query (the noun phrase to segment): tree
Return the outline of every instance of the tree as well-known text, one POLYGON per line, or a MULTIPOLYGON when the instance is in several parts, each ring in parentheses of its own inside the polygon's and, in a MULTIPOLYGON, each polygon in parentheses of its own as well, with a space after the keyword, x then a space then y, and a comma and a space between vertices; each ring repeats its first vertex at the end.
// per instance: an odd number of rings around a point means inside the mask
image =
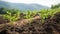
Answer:
POLYGON ((59 8, 60 6, 60 4, 56 4, 58 5, 53 5, 52 4, 51 9, 59 8))

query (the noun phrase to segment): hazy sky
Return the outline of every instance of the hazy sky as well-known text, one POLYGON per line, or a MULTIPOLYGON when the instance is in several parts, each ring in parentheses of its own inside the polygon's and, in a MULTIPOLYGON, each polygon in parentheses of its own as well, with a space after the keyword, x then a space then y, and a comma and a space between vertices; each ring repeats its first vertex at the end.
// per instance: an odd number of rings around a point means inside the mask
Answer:
POLYGON ((55 4, 60 3, 60 0, 2 0, 5 1, 15 3, 23 3, 30 4, 34 3, 42 5, 49 6, 49 7, 53 4, 55 4))

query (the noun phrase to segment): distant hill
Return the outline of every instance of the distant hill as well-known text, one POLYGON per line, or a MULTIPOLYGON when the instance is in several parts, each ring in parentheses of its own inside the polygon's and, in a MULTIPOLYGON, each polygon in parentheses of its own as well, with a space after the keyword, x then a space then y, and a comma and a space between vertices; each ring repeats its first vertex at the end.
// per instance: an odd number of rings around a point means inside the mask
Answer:
POLYGON ((49 7, 37 4, 30 4, 18 3, 11 3, 3 1, 0 1, 0 8, 3 7, 14 9, 25 10, 37 10, 44 9, 45 7, 45 9, 49 8, 49 7))

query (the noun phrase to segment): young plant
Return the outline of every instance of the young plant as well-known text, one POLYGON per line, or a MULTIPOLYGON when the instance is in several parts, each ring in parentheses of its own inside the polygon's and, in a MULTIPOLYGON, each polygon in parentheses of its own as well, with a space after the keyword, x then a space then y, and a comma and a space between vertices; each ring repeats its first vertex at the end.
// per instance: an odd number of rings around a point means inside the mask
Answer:
POLYGON ((15 14, 14 13, 12 17, 12 12, 8 11, 7 10, 7 14, 3 15, 4 18, 9 20, 11 24, 14 24, 16 20, 18 20, 20 17, 19 18, 20 12, 17 11, 15 14))

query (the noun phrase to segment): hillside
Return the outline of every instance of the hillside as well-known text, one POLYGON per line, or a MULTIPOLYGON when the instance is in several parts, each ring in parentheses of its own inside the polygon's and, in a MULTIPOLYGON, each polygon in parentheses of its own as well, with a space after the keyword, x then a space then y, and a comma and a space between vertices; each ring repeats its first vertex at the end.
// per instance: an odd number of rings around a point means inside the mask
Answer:
POLYGON ((3 1, 0 1, 0 7, 4 7, 14 9, 25 10, 38 10, 45 9, 49 8, 49 7, 37 4, 30 4, 18 3, 11 3, 3 1))
POLYGON ((17 3, 12 3, 5 1, 7 2, 3 1, 0 1, 0 34, 60 34, 60 4, 50 6, 52 7, 50 9, 49 7, 37 4, 31 4, 17 3), (42 10, 41 11, 41 9, 42 9, 42 10), (23 10, 23 11, 22 12, 22 10, 23 10))
MULTIPOLYGON (((8 8, 8 12, 7 12, 4 14, 5 13, 1 14, 0 15, 0 34, 60 34, 60 8, 56 8, 54 9, 50 9, 46 10, 46 9, 39 11, 35 12, 37 11, 31 11, 23 12, 23 13, 19 11, 18 11, 14 10, 16 11, 10 10, 8 8), (12 13, 12 11, 13 11, 13 12, 12 13)), ((2 11, 5 11, 3 10, 7 11, 7 9, 3 9, 2 11)))

